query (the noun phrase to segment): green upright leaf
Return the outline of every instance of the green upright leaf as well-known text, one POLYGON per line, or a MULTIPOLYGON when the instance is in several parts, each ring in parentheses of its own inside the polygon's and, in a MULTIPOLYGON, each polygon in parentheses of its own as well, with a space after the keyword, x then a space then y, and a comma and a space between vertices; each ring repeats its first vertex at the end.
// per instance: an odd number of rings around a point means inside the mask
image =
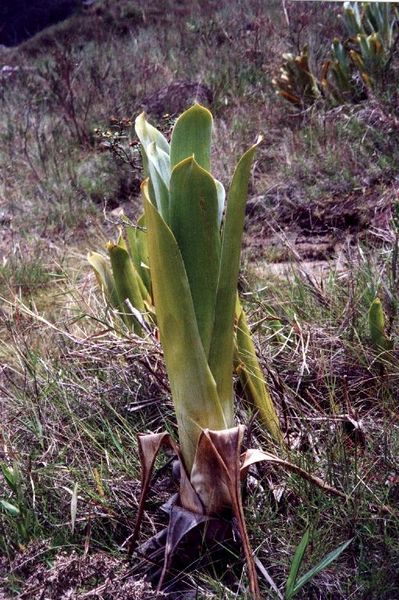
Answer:
POLYGON ((232 378, 234 345, 233 336, 236 296, 240 262, 241 244, 245 215, 245 207, 251 168, 257 145, 253 145, 241 158, 236 168, 228 196, 227 206, 222 239, 222 245, 215 314, 215 320, 209 357, 209 364, 217 385, 218 394, 224 410, 230 421, 233 421, 233 385, 232 378))
POLYGON ((153 142, 147 146, 148 168, 148 173, 150 178, 155 199, 158 210, 167 223, 169 220, 169 194, 170 170, 170 164, 169 155, 158 147, 155 142, 153 142))
POLYGON ((285 598, 286 600, 290 600, 294 594, 295 583, 297 578, 300 567, 302 563, 305 552, 309 543, 309 539, 310 533, 308 528, 303 536, 299 544, 296 549, 293 560, 291 566, 289 575, 286 583, 285 598))
POLYGON ((156 169, 166 188, 170 188, 169 187, 171 172, 170 158, 168 153, 164 150, 158 146, 156 142, 151 142, 147 147, 147 152, 149 160, 153 163, 156 169))
POLYGON ((291 598, 299 592, 306 583, 307 583, 315 576, 324 569, 328 567, 333 561, 337 559, 342 552, 347 548, 352 541, 352 539, 350 539, 325 556, 320 562, 320 563, 308 571, 308 572, 298 579, 295 585, 289 598, 291 598))
POLYGON ((107 300, 112 307, 117 308, 119 307, 119 300, 116 289, 114 280, 109 263, 105 257, 95 252, 87 254, 87 259, 94 272, 100 288, 103 290, 107 300))
POLYGON ((179 430, 179 438, 186 466, 189 472, 192 466, 198 439, 202 428, 223 429, 232 425, 232 421, 225 418, 217 393, 215 382, 209 369, 198 329, 189 285, 181 254, 173 234, 149 199, 147 181, 143 185, 145 213, 148 232, 148 245, 155 306, 161 341, 164 351, 165 362, 170 382, 179 430))
POLYGON ((138 280, 139 276, 127 251, 122 246, 108 242, 107 247, 110 257, 115 284, 116 289, 119 301, 119 308, 125 321, 128 325, 133 327, 134 332, 141 335, 142 331, 141 325, 136 318, 129 310, 126 300, 130 302, 134 309, 138 310, 140 313, 144 313, 145 309, 142 294, 138 280))
POLYGON ((129 252, 137 272, 145 285, 147 292, 151 297, 152 290, 151 279, 149 267, 149 263, 147 241, 147 235, 144 214, 137 221, 137 226, 126 225, 126 234, 129 252))
POLYGON ((239 375, 243 390, 249 400, 259 412, 260 417, 263 423, 273 438, 279 443, 283 443, 283 438, 277 414, 275 409, 257 357, 255 347, 248 324, 246 316, 239 301, 237 293, 236 313, 238 320, 236 335, 239 364, 239 375))
MULTIPOLYGON (((155 143, 157 147, 167 155, 169 156, 170 151, 170 147, 168 142, 161 132, 151 125, 146 119, 145 113, 143 112, 136 118, 135 125, 135 130, 141 144, 141 150, 145 175, 145 176, 149 176, 149 160, 148 151, 150 144, 155 143)), ((152 187, 151 185, 152 193, 153 191, 152 187)))
MULTIPOLYGON (((129 251, 129 240, 126 241, 121 232, 116 245, 123 250, 127 252, 133 268, 133 273, 134 279, 140 292, 141 298, 143 302, 150 302, 148 291, 142 279, 140 274, 140 270, 136 268, 136 262, 134 258, 129 251)), ((127 299, 131 302, 132 306, 138 310, 143 311, 138 307, 141 306, 140 301, 136 299, 134 295, 133 290, 131 290, 131 297, 127 299), (136 302, 133 305, 133 299, 136 302)))
POLYGON ((154 127, 146 120, 146 116, 144 112, 136 118, 135 125, 135 130, 141 144, 143 148, 146 153, 149 145, 154 142, 156 143, 157 147, 168 155, 169 155, 170 151, 170 147, 168 142, 164 136, 159 130, 154 127))
POLYGON ((181 115, 177 120, 173 130, 170 149, 171 168, 173 169, 178 163, 185 159, 194 155, 196 161, 205 171, 210 171, 211 140, 213 119, 211 113, 204 107, 198 104, 195 104, 181 115))
POLYGON ((216 184, 212 176, 198 165, 191 156, 177 165, 172 172, 170 196, 170 225, 182 256, 189 283, 200 335, 206 355, 208 356, 214 320, 217 284, 218 280, 220 255, 220 236, 218 222, 218 200, 216 184))

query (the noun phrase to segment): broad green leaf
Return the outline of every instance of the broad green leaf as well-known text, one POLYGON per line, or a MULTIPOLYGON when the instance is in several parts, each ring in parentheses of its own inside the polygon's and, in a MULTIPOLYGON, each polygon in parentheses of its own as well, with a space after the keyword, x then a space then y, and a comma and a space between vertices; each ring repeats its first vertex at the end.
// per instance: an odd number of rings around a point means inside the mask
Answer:
POLYGON ((119 299, 116 291, 115 284, 109 263, 105 258, 105 257, 95 252, 87 254, 87 259, 94 272, 99 285, 104 292, 107 299, 111 306, 118 309, 119 303, 119 299))
POLYGON ((211 140, 213 119, 209 110, 199 104, 195 104, 181 115, 177 120, 174 127, 171 140, 170 151, 171 169, 183 160, 194 155, 196 161, 205 171, 210 171, 211 140))
POLYGON ((126 243, 128 252, 133 262, 136 269, 136 271, 140 260, 138 255, 138 251, 136 235, 136 226, 129 223, 126 224, 126 243))
POLYGON ((286 600, 290 600, 293 596, 296 581, 300 567, 302 563, 305 552, 309 543, 309 538, 310 534, 309 529, 307 529, 295 551, 286 585, 285 596, 286 600))
POLYGON ((137 221, 137 226, 135 227, 128 225, 126 228, 126 234, 129 252, 137 272, 142 280, 147 290, 147 292, 151 297, 151 279, 149 265, 147 242, 147 231, 146 233, 144 214, 137 221))
MULTIPOLYGON (((149 167, 148 148, 151 143, 155 142, 158 148, 163 151, 169 156, 170 150, 170 146, 163 134, 150 124, 146 119, 145 113, 143 112, 136 118, 135 125, 135 130, 141 144, 141 151, 145 176, 149 176, 149 167)), ((153 198, 153 190, 151 184, 151 198, 153 198)))
POLYGON ((164 152, 169 155, 170 151, 170 147, 168 142, 164 136, 159 130, 154 127, 146 120, 146 116, 144 112, 136 118, 135 123, 135 130, 141 144, 145 152, 147 153, 148 146, 152 143, 155 142, 158 148, 164 152))
POLYGON ((352 541, 353 538, 344 543, 328 554, 321 560, 319 564, 314 567, 301 577, 297 581, 288 600, 298 593, 305 584, 309 582, 312 578, 324 569, 328 567, 333 561, 337 559, 342 552, 347 548, 352 541))
POLYGON ((229 420, 233 420, 233 399, 232 378, 234 345, 233 340, 233 332, 236 297, 240 260, 241 244, 245 215, 245 207, 251 168, 257 145, 253 145, 242 157, 236 167, 228 197, 222 240, 221 256, 214 325, 209 360, 210 367, 217 385, 218 394, 225 412, 229 416, 229 420))
POLYGON ((238 321, 236 332, 237 348, 239 363, 238 371, 243 390, 249 400, 258 411, 261 419, 268 431, 277 442, 282 443, 283 438, 278 419, 274 406, 257 357, 255 347, 247 321, 246 315, 242 308, 237 293, 236 310, 236 314, 238 321))
MULTIPOLYGON (((128 244, 123 236, 122 229, 120 229, 118 240, 116 244, 118 247, 126 251, 128 254, 133 266, 134 278, 137 283, 142 298, 144 302, 148 302, 150 300, 148 296, 148 291, 141 278, 140 273, 138 269, 136 269, 135 261, 130 254, 128 244)), ((138 304, 133 304, 133 296, 129 300, 134 308, 142 312, 142 308, 139 308, 138 304)), ((114 280, 115 278, 115 272, 114 274, 114 280)))
POLYGON ((141 326, 129 310, 126 300, 128 300, 134 308, 143 313, 145 310, 142 294, 138 280, 139 276, 127 251, 122 246, 108 242, 107 247, 111 262, 115 285, 119 301, 119 308, 126 323, 139 335, 142 333, 141 326))
POLYGON ((169 187, 171 172, 170 158, 168 153, 163 150, 158 146, 156 142, 153 142, 148 145, 147 150, 149 161, 153 163, 159 175, 167 188, 169 187))
POLYGON ((148 232, 148 245, 155 307, 166 366, 170 382, 179 430, 179 438, 185 463, 189 473, 192 466, 198 439, 202 428, 222 429, 231 426, 232 422, 225 419, 216 390, 216 385, 208 366, 198 329, 189 285, 181 254, 172 232, 152 204, 148 194, 148 181, 142 187, 144 198, 145 214, 148 232))
POLYGON ((154 142, 147 147, 148 165, 148 172, 152 186, 153 194, 158 210, 167 223, 169 219, 169 195, 170 165, 169 156, 163 151, 159 149, 154 142))
POLYGON ((218 222, 218 199, 215 181, 209 173, 200 167, 194 159, 191 157, 179 163, 173 170, 171 179, 170 200, 170 226, 182 256, 189 283, 200 335, 206 356, 208 356, 213 326, 220 257, 220 236, 218 222))
POLYGON ((0 499, 0 506, 11 515, 16 517, 20 515, 20 509, 16 506, 3 499, 0 499))

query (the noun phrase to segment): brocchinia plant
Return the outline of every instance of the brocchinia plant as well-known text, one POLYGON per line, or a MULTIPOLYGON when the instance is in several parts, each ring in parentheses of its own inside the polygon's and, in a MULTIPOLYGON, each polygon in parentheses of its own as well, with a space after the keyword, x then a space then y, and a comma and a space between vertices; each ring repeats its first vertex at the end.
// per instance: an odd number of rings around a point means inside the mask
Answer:
POLYGON ((171 512, 164 568, 166 573, 170 555, 181 539, 192 528, 210 517, 232 509, 237 518, 248 564, 252 593, 259 596, 255 570, 244 522, 240 488, 240 458, 243 426, 235 426, 233 392, 234 331, 241 244, 248 184, 256 145, 252 147, 242 156, 235 170, 225 206, 225 194, 222 184, 211 175, 211 151, 212 117, 208 109, 195 105, 180 116, 174 127, 170 145, 161 133, 149 124, 142 113, 136 120, 136 131, 141 143, 144 166, 148 176, 142 185, 149 263, 157 322, 177 420, 179 445, 175 444, 168 434, 146 435, 138 438, 143 468, 142 510, 151 470, 158 450, 163 442, 172 445, 180 459, 180 495, 171 512))
POLYGON ((178 429, 178 443, 167 433, 138 435, 139 451, 142 468, 142 488, 135 530, 131 542, 131 551, 137 539, 155 459, 162 445, 173 450, 180 463, 180 489, 178 498, 169 504, 170 521, 166 533, 164 564, 158 587, 161 588, 174 553, 188 532, 223 515, 235 515, 247 562, 250 588, 253 597, 260 598, 255 566, 244 521, 241 492, 241 482, 252 464, 265 460, 304 476, 323 488, 336 492, 322 481, 305 473, 298 467, 271 454, 256 450, 248 450, 242 455, 241 448, 245 427, 235 423, 233 376, 234 361, 244 360, 246 382, 252 396, 265 400, 264 410, 275 438, 282 440, 277 417, 265 387, 248 326, 238 298, 237 286, 248 183, 257 144, 244 153, 236 167, 227 197, 223 187, 211 174, 212 114, 202 106, 194 105, 180 116, 174 127, 170 144, 161 133, 148 122, 142 113, 136 120, 136 132, 140 140, 146 178, 142 185, 144 213, 139 230, 128 230, 127 243, 121 237, 117 243, 108 245, 111 267, 100 254, 91 254, 89 259, 112 305, 119 309, 127 323, 139 334, 145 325, 146 312, 152 312, 151 321, 156 320, 170 384, 178 429))
MULTIPOLYGON (((89 253, 88 260, 94 271, 108 303, 115 310, 114 314, 123 320, 128 328, 138 335, 144 335, 148 331, 147 322, 150 326, 157 325, 157 316, 154 304, 153 289, 149 264, 147 231, 143 214, 135 227, 125 221, 125 239, 121 230, 117 243, 108 242, 107 246, 108 258, 96 252, 89 253)), ((264 426, 277 443, 282 444, 282 435, 277 415, 256 354, 256 350, 246 316, 237 295, 235 303, 235 325, 233 334, 234 352, 234 367, 240 381, 242 389, 249 404, 257 411, 264 426)), ((150 174, 148 185, 155 197, 160 213, 165 215, 169 213, 171 172, 170 161, 170 146, 163 136, 146 121, 143 114, 137 120, 138 135, 142 141, 144 163, 146 172, 150 174), (157 142, 161 149, 154 146, 157 142), (159 173, 163 174, 162 180, 159 173)), ((196 290, 203 289, 206 298, 206 289, 208 274, 215 279, 217 261, 214 266, 205 264, 200 268, 191 268, 190 274, 193 293, 199 313, 199 319, 213 319, 213 313, 209 318, 209 300, 203 300, 196 290)), ((225 193, 221 183, 214 180, 218 196, 218 211, 217 224, 215 228, 217 245, 220 245, 220 230, 222 213, 224 209, 225 193)), ((191 224, 187 225, 194 233, 196 227, 195 212, 193 211, 191 224)), ((212 186, 212 177, 209 175, 212 186)), ((210 254, 210 260, 214 260, 210 254)))

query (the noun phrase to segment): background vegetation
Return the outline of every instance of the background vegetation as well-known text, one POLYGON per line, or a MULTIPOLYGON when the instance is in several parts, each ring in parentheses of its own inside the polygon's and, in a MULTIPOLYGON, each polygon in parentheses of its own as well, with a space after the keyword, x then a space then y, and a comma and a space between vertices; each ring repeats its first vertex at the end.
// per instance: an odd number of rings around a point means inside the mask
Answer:
MULTIPOLYGON (((143 107, 167 136, 176 115, 196 98, 211 105, 215 120, 215 176, 227 183, 238 155, 262 133, 265 139, 257 154, 248 203, 243 270, 240 286, 289 449, 289 459, 326 480, 350 498, 345 502, 325 494, 308 482, 268 466, 252 472, 245 498, 251 544, 264 568, 261 584, 264 598, 276 598, 284 589, 294 552, 307 528, 312 532, 303 570, 352 537, 353 541, 343 555, 302 590, 302 598, 391 599, 399 596, 398 560, 399 436, 397 410, 397 286, 398 226, 394 216, 398 182, 398 58, 395 46, 387 76, 374 91, 367 90, 358 101, 336 106, 321 101, 299 110, 278 96, 272 83, 287 51, 297 55, 307 42, 314 72, 327 56, 333 36, 344 37, 337 3, 246 2, 96 1, 61 23, 43 31, 16 48, 0 48, 0 80, 0 285, 0 391, 2 427, 0 435, 0 593, 6 598, 154 598, 154 592, 141 581, 146 568, 139 560, 125 561, 140 485, 135 433, 175 428, 169 390, 158 343, 151 339, 138 339, 115 322, 105 307, 86 261, 86 251, 100 248, 115 232, 121 207, 134 220, 139 215, 140 160, 130 124, 143 107), (367 311, 377 294, 381 300, 394 350, 386 355, 372 344, 367 311)), ((247 582, 240 558, 232 556, 224 576, 212 570, 188 576, 194 598, 247 598, 247 582)), ((144 539, 160 528, 159 507, 175 486, 167 456, 158 466, 143 533, 144 539)), ((278 450, 254 417, 245 444, 278 450)), ((241 402, 242 420, 253 413, 241 402)))

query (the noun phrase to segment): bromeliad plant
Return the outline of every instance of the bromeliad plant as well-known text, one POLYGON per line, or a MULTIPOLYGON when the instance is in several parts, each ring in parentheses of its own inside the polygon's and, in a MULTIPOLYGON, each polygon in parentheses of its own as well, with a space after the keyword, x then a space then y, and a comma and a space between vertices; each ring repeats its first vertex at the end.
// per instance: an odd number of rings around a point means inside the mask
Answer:
POLYGON ((138 221, 137 227, 126 226, 126 241, 121 232, 116 243, 109 242, 106 246, 108 253, 108 260, 102 255, 96 252, 90 252, 87 258, 95 274, 100 287, 104 293, 107 303, 116 313, 129 329, 139 336, 143 335, 146 322, 151 322, 155 320, 154 308, 151 293, 151 282, 148 265, 148 258, 146 236, 143 226, 145 221, 142 216, 138 221))
POLYGON ((353 81, 352 72, 352 65, 350 57, 343 43, 336 37, 331 44, 331 58, 327 61, 323 67, 324 73, 322 84, 327 96, 330 95, 338 105, 356 99, 356 87, 353 81))
POLYGON ((322 97, 321 90, 321 86, 310 68, 308 48, 306 44, 298 56, 288 53, 283 54, 283 64, 277 77, 271 81, 276 89, 277 94, 299 108, 305 108, 312 105, 322 97))
POLYGON ((359 74, 366 89, 374 89, 385 73, 387 67, 391 61, 393 48, 398 34, 398 10, 396 4, 387 2, 380 3, 374 2, 368 3, 345 2, 342 18, 349 37, 344 44, 348 56, 354 68, 359 74))
POLYGON ((310 70, 307 46, 297 57, 290 54, 283 54, 284 63, 280 70, 280 75, 273 80, 278 94, 294 105, 301 108, 313 105, 322 97, 336 104, 359 101, 368 93, 375 90, 386 75, 399 34, 398 9, 396 3, 377 2, 369 3, 345 2, 341 17, 347 33, 346 39, 342 41, 336 38, 332 42, 329 58, 317 69, 320 73, 320 79, 310 70))
POLYGON ((145 170, 148 175, 142 186, 149 263, 156 316, 177 419, 179 444, 175 443, 168 433, 139 436, 139 447, 143 471, 142 494, 134 539, 137 535, 153 465, 161 445, 166 444, 173 448, 180 460, 180 492, 178 501, 171 508, 162 581, 174 550, 188 531, 216 515, 231 511, 236 515, 248 564, 250 583, 254 597, 259 595, 255 570, 243 516, 240 487, 240 455, 244 428, 234 423, 233 384, 234 326, 237 304, 237 286, 247 190, 256 144, 245 153, 236 167, 225 207, 225 194, 222 184, 211 175, 211 151, 212 117, 208 109, 195 105, 180 116, 174 127, 170 145, 161 133, 147 122, 143 113, 136 119, 136 131, 141 143, 145 170))
MULTIPOLYGON (((137 228, 125 222, 126 242, 121 232, 116 243, 107 242, 108 259, 95 251, 88 254, 88 261, 91 266, 108 305, 114 310, 113 314, 124 322, 128 329, 140 336, 145 335, 151 327, 156 326, 156 314, 153 302, 151 276, 148 264, 148 253, 144 217, 138 219, 137 228)), ((236 307, 234 337, 234 368, 248 404, 256 410, 262 423, 277 443, 282 444, 282 434, 277 416, 257 355, 255 346, 246 315, 237 296, 236 307)))
MULTIPOLYGON (((240 453, 245 427, 234 423, 233 365, 235 353, 235 325, 241 350, 237 356, 256 357, 246 321, 237 294, 241 242, 248 184, 257 143, 242 156, 235 170, 225 205, 226 196, 222 184, 211 175, 212 114, 206 109, 196 104, 180 116, 173 129, 171 143, 141 115, 136 119, 136 132, 141 143, 144 166, 147 177, 142 185, 144 216, 140 224, 146 231, 146 249, 137 250, 142 241, 132 235, 129 245, 137 251, 137 258, 127 266, 128 248, 122 240, 108 247, 114 276, 119 273, 121 281, 109 289, 110 301, 121 308, 128 298, 132 309, 125 317, 135 319, 133 326, 138 332, 144 325, 142 307, 133 306, 137 299, 146 307, 149 296, 153 304, 172 394, 178 428, 178 443, 167 433, 139 435, 138 442, 142 471, 142 489, 135 529, 131 541, 130 551, 134 549, 144 511, 144 505, 156 457, 162 446, 169 446, 177 456, 180 466, 180 487, 178 497, 169 504, 169 525, 164 536, 164 563, 157 587, 161 588, 176 549, 189 532, 202 527, 201 535, 225 531, 219 517, 235 515, 247 562, 250 587, 253 597, 260 598, 255 568, 244 519, 240 484, 252 464, 265 460, 304 476, 325 489, 338 493, 321 481, 303 472, 300 468, 260 449, 240 453)), ((98 254, 91 262, 100 280, 111 282, 112 271, 98 254)), ((247 360, 254 394, 257 390, 257 364, 247 360)), ((271 404, 271 415, 278 427, 277 417, 271 404)), ((135 235, 141 237, 140 229, 135 235)))
POLYGON ((222 185, 214 179, 210 172, 212 115, 204 108, 196 104, 178 119, 173 131, 170 148, 165 138, 140 115, 136 121, 136 130, 142 145, 143 159, 148 176, 142 186, 147 234, 149 262, 157 321, 178 422, 181 455, 188 474, 193 470, 204 431, 208 429, 219 431, 234 427, 233 389, 234 321, 236 309, 241 240, 244 220, 247 188, 256 146, 251 147, 241 159, 235 171, 227 202, 225 218, 222 225, 225 195, 222 185))
MULTIPOLYGON (((144 215, 138 220, 136 228, 125 219, 125 239, 121 231, 116 243, 109 242, 106 246, 108 253, 108 259, 97 252, 89 252, 88 261, 93 269, 108 304, 131 331, 140 336, 148 332, 148 328, 157 324, 157 317, 154 302, 151 275, 149 265, 147 233, 144 215)), ((282 436, 277 415, 256 354, 256 350, 246 316, 237 295, 235 307, 235 326, 233 334, 234 344, 234 367, 248 402, 258 412, 263 424, 275 440, 281 444, 282 436)), ((215 180, 219 195, 220 212, 223 208, 225 193, 221 183, 215 180)), ((153 158, 150 150, 150 158, 143 154, 145 169, 153 169, 151 162, 153 158)), ((167 159, 170 164, 170 149, 165 144, 167 159)), ((167 180, 169 185, 171 175, 169 163, 167 169, 167 180)), ((143 140, 143 149, 145 139, 138 128, 139 137, 143 140)), ((142 129, 141 116, 138 121, 138 127, 142 129)), ((221 213, 218 217, 218 229, 220 229, 221 213)), ((160 184, 155 183, 156 189, 160 190, 160 184)), ((168 187, 165 194, 169 194, 168 187)))

